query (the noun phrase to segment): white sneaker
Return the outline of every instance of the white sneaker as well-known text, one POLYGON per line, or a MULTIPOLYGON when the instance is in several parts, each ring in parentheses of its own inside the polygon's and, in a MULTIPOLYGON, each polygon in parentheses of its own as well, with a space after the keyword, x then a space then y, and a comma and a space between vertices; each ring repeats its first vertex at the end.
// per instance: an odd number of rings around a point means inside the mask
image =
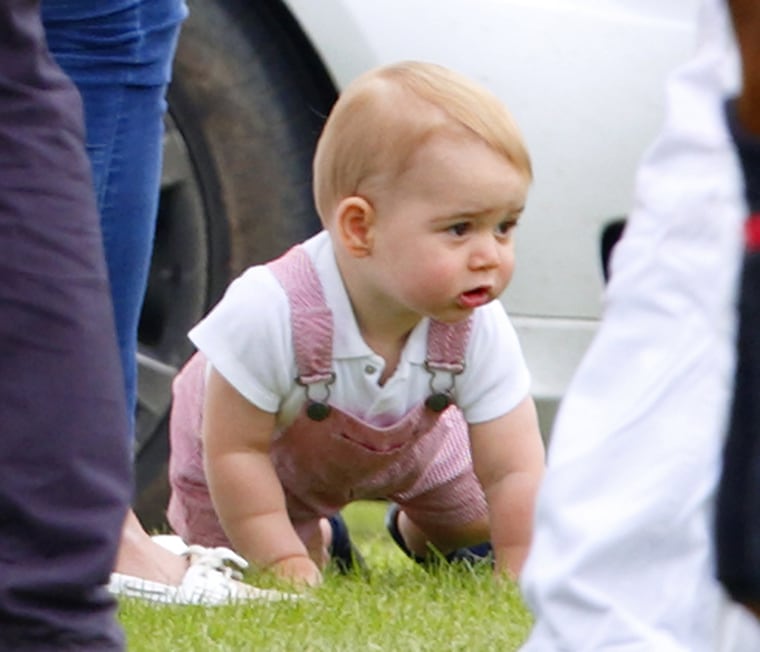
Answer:
POLYGON ((179 586, 169 585, 115 572, 111 574, 108 589, 113 595, 140 599, 159 604, 192 605, 217 606, 249 601, 276 601, 298 599, 300 595, 268 589, 261 589, 241 581, 242 573, 227 564, 232 564, 244 570, 248 565, 245 560, 227 547, 207 548, 195 545, 188 546, 177 536, 163 536, 156 543, 189 558, 190 564, 179 586))
POLYGON ((151 537, 152 541, 177 555, 183 555, 188 551, 188 546, 179 535, 153 535, 151 537))

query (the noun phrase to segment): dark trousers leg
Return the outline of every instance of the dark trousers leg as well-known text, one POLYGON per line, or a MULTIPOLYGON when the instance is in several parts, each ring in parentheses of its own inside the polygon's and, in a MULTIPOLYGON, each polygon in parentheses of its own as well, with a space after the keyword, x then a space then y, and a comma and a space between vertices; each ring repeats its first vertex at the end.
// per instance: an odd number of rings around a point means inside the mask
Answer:
POLYGON ((0 647, 16 650, 122 650, 123 638, 114 616, 114 603, 103 587, 112 567, 131 491, 127 417, 99 226, 83 139, 81 100, 70 81, 56 68, 46 49, 37 0, 1 0, 0 5, 0 647))
POLYGON ((744 130, 739 123, 735 102, 727 105, 727 117, 744 175, 746 199, 750 213, 746 225, 746 245, 739 284, 737 358, 734 392, 716 507, 716 533, 718 577, 734 600, 753 606, 760 617, 760 236, 760 137, 744 130))

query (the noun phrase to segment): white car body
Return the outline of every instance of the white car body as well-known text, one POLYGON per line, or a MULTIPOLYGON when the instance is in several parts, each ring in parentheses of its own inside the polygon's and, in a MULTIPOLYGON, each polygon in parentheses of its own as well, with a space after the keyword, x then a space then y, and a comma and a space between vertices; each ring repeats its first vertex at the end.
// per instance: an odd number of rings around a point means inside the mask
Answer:
POLYGON ((512 111, 522 129, 533 158, 535 180, 517 236, 517 268, 513 282, 502 298, 520 337, 533 378, 532 392, 538 403, 544 436, 548 436, 556 407, 595 330, 602 309, 603 283, 600 256, 600 236, 605 225, 630 211, 637 162, 658 130, 662 115, 664 81, 669 72, 692 52, 698 0, 382 0, 288 0, 284 1, 317 51, 338 89, 369 68, 398 60, 417 59, 440 63, 472 77, 496 93, 512 111))

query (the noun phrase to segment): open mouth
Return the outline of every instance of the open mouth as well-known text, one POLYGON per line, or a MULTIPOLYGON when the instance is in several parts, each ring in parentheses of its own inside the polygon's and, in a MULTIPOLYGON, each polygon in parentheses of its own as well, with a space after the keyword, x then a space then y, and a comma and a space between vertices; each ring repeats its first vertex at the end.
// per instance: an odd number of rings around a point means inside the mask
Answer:
POLYGON ((459 305, 465 308, 474 308, 488 303, 491 299, 490 289, 484 286, 467 291, 463 293, 459 296, 459 305))

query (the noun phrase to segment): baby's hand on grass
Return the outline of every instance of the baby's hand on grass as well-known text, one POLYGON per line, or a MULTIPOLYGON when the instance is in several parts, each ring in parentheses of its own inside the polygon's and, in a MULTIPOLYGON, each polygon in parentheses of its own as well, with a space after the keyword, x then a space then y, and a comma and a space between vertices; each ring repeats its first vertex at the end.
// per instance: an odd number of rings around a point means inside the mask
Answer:
POLYGON ((322 582, 322 574, 318 567, 312 559, 307 556, 299 556, 286 557, 272 565, 271 569, 276 576, 294 585, 299 588, 306 588, 319 586, 322 582))

